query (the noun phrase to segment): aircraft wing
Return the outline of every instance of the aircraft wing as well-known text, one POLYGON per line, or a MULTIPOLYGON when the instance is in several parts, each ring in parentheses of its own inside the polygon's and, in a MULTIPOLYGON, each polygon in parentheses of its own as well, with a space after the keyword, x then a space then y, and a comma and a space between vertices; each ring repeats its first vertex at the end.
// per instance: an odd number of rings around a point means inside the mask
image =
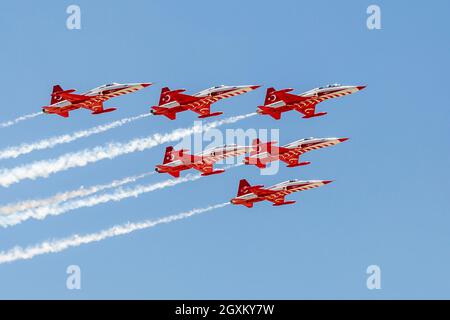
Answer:
POLYGON ((91 99, 83 102, 74 104, 74 106, 77 106, 78 108, 82 108, 90 110, 95 115, 109 112, 117 110, 115 109, 117 108, 112 108, 104 109, 103 106, 103 101, 108 100, 105 98, 95 98, 91 97, 91 99))
POLYGON ((295 104, 294 107, 295 110, 303 114, 305 115, 303 116, 310 116, 315 114, 315 109, 318 102, 317 103, 316 99, 308 99, 308 100, 298 103, 295 104))
POLYGON ((279 155, 278 157, 280 161, 282 161, 289 165, 293 166, 298 165, 300 155, 304 152, 301 152, 301 149, 297 148, 296 148, 288 151, 279 155))
POLYGON ((214 171, 213 166, 212 164, 195 164, 194 166, 193 164, 193 168, 201 172, 203 173, 201 174, 209 174, 213 172, 214 171))
POLYGON ((190 110, 200 115, 199 118, 203 118, 220 115, 223 112, 217 112, 211 113, 211 104, 221 99, 214 97, 206 97, 197 101, 186 104, 185 107, 190 110))
POLYGON ((292 201, 285 202, 285 196, 298 191, 302 191, 302 189, 295 187, 272 192, 273 193, 266 196, 265 199, 273 203, 277 206, 281 205, 294 203, 296 201, 292 202, 292 201))
POLYGON ((268 198, 267 200, 273 203, 273 206, 278 206, 292 204, 296 202, 297 201, 285 201, 285 196, 280 196, 278 197, 268 198))
POLYGON ((302 101, 295 103, 301 108, 310 107, 314 106, 319 103, 329 99, 333 97, 330 95, 324 95, 319 97, 314 96, 310 97, 305 97, 302 101))
POLYGON ((210 114, 211 102, 202 100, 199 101, 185 105, 186 108, 200 115, 201 116, 210 114))
POLYGON ((299 112, 303 114, 304 114, 304 118, 308 118, 312 117, 321 116, 326 114, 325 112, 315 113, 315 109, 317 104, 331 98, 340 96, 340 94, 329 94, 331 95, 326 95, 318 97, 309 97, 304 101, 299 102, 294 104, 294 109, 299 112))

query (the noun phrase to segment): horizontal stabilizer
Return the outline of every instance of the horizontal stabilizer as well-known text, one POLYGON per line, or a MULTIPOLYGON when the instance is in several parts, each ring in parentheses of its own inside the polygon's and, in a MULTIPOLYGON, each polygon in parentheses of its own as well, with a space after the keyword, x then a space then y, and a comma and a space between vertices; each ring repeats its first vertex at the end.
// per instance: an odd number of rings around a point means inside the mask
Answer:
POLYGON ((180 171, 168 171, 166 172, 175 178, 179 178, 180 176, 180 171))
POLYGON ((151 113, 155 115, 163 115, 170 119, 171 120, 175 120, 176 118, 176 113, 169 110, 171 109, 168 108, 156 106, 153 106, 151 109, 151 113))
POLYGON ((157 165, 155 169, 156 172, 161 173, 167 173, 171 175, 172 177, 177 178, 180 176, 180 170, 173 170, 175 169, 171 166, 161 165, 157 165))
POLYGON ((69 113, 67 110, 66 112, 62 112, 56 113, 58 115, 62 117, 67 118, 69 117, 69 113))
POLYGON ((271 107, 262 106, 258 106, 259 111, 261 111, 258 113, 269 115, 273 118, 277 120, 281 119, 281 112, 276 111, 271 107))

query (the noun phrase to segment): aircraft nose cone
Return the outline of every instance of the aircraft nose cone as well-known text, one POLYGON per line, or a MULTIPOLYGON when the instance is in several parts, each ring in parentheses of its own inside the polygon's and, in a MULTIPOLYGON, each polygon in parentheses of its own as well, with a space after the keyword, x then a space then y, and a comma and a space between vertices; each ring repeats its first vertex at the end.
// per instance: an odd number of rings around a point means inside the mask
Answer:
POLYGON ((334 181, 332 180, 325 180, 324 179, 323 184, 328 184, 334 181))
POLYGON ((253 90, 254 90, 262 86, 258 85, 254 85, 249 87, 253 90))
POLYGON ((144 88, 149 86, 153 84, 151 83, 141 83, 141 84, 144 88))
POLYGON ((348 138, 340 138, 338 139, 340 142, 344 142, 350 139, 348 138))
POLYGON ((366 88, 366 85, 362 85, 364 86, 357 86, 358 91, 359 90, 364 90, 362 89, 366 88))

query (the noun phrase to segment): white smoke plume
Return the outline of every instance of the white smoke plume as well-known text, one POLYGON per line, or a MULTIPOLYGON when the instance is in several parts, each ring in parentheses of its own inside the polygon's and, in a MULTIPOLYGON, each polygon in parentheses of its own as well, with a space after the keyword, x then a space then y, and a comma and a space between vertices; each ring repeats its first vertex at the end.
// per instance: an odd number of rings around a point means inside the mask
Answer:
POLYGON ((22 121, 24 121, 38 116, 44 114, 41 112, 36 112, 38 113, 34 113, 22 116, 17 118, 13 120, 8 121, 1 123, 0 124, 0 128, 3 128, 12 126, 22 121))
POLYGON ((7 204, 0 207, 0 215, 8 215, 19 212, 29 210, 34 208, 53 205, 79 197, 88 196, 95 193, 109 189, 114 188, 130 183, 134 182, 150 175, 152 175, 156 172, 149 172, 143 174, 127 177, 119 180, 115 180, 107 184, 101 184, 88 187, 81 186, 77 189, 58 193, 52 196, 46 198, 26 200, 15 203, 7 204))
POLYGON ((116 225, 110 228, 94 233, 83 235, 76 234, 66 238, 47 241, 31 246, 24 248, 18 246, 6 251, 0 252, 0 264, 8 263, 20 260, 31 259, 36 256, 45 254, 61 252, 70 248, 104 240, 110 238, 127 234, 136 231, 151 228, 161 224, 166 224, 191 217, 199 214, 204 213, 227 206, 229 202, 203 208, 199 208, 177 214, 164 217, 154 220, 147 220, 136 223, 128 223, 120 225, 116 225))
POLYGON ((189 128, 178 129, 166 134, 157 133, 145 138, 140 138, 134 139, 126 143, 110 143, 106 145, 84 150, 74 153, 68 153, 61 156, 59 158, 39 161, 9 169, 0 169, 0 186, 6 187, 25 179, 36 179, 40 177, 44 178, 55 173, 77 167, 82 167, 95 162, 105 159, 112 159, 116 157, 138 151, 142 151, 169 142, 176 141, 192 134, 204 132, 222 125, 234 123, 252 116, 256 115, 256 113, 252 113, 244 115, 237 116, 211 122, 204 125, 195 125, 189 128))
POLYGON ((199 174, 193 175, 189 174, 182 178, 170 179, 164 181, 146 185, 141 185, 131 188, 119 188, 110 193, 102 194, 65 202, 61 204, 51 204, 51 205, 34 208, 4 216, 0 216, 0 226, 5 227, 16 225, 30 219, 35 219, 40 220, 45 219, 48 215, 55 216, 60 215, 77 209, 95 206, 101 204, 113 201, 117 202, 130 197, 137 197, 142 194, 162 189, 180 184, 186 182, 198 180, 202 176, 199 174))
POLYGON ((52 148, 58 145, 72 142, 79 139, 88 137, 97 134, 102 133, 115 128, 120 127, 128 123, 150 116, 152 114, 148 113, 119 120, 106 124, 97 126, 89 129, 78 131, 70 134, 66 134, 41 140, 31 143, 26 143, 16 146, 8 147, 0 151, 0 159, 16 158, 22 155, 30 153, 37 150, 42 150, 52 148))

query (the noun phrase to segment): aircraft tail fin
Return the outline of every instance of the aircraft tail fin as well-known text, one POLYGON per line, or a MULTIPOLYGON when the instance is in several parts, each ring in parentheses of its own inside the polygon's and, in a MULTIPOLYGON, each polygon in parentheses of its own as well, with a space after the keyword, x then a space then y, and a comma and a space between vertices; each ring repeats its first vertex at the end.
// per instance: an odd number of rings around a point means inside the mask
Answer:
POLYGON ((53 104, 59 102, 62 98, 59 96, 58 96, 54 94, 60 92, 64 91, 60 85, 55 85, 54 84, 52 93, 51 102, 49 103, 53 104))
POLYGON ((159 101, 159 105, 162 105, 168 102, 169 101, 164 101, 169 98, 171 97, 165 94, 171 91, 168 87, 165 87, 161 89, 160 99, 159 101))
POLYGON ((175 150, 174 149, 172 146, 168 146, 166 149, 164 157, 163 164, 164 164, 168 163, 172 161, 181 159, 184 157, 190 156, 190 155, 186 153, 190 150, 185 149, 175 150))
POLYGON ((250 189, 251 186, 250 185, 246 179, 241 179, 239 183, 239 185, 237 194, 238 198, 239 196, 247 194, 251 192, 250 189))
POLYGON ((277 97, 273 94, 276 92, 275 88, 271 87, 267 89, 266 94, 264 105, 267 105, 276 101, 277 97))
POLYGON ((257 138, 252 141, 252 150, 250 152, 250 156, 255 155, 263 151, 260 149, 260 145, 261 143, 260 139, 257 138))
POLYGON ((250 156, 255 155, 260 153, 267 152, 270 154, 272 153, 272 149, 277 148, 273 146, 273 145, 277 143, 276 141, 272 141, 263 143, 260 141, 261 140, 257 138, 253 140, 252 145, 252 149, 250 152, 250 156))
POLYGON ((174 149, 172 146, 167 146, 166 149, 164 157, 163 164, 166 164, 172 161, 173 161, 174 157, 173 153, 174 149))

